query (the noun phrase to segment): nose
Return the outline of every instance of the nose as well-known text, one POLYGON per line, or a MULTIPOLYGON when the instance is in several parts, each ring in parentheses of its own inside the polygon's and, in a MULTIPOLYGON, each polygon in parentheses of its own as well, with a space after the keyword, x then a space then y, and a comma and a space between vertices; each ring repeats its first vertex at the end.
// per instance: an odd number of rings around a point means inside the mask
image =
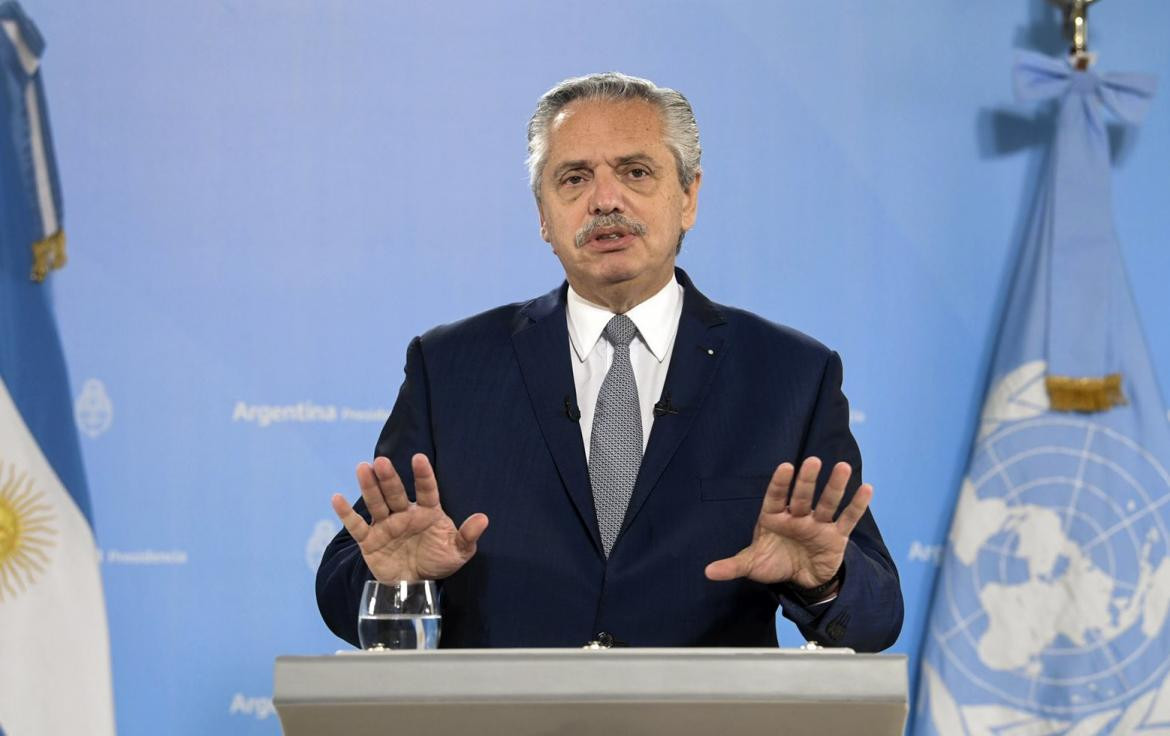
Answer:
POLYGON ((601 170, 595 173, 594 184, 590 194, 589 208, 592 215, 601 215, 623 211, 624 205, 623 195, 620 183, 613 171, 601 170))

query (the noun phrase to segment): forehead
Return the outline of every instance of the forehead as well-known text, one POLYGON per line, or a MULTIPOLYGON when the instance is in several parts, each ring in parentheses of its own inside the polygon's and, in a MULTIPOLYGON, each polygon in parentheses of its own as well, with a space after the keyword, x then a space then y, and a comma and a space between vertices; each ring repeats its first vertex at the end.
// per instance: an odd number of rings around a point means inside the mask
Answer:
POLYGON ((579 100, 566 105, 554 118, 549 131, 549 163, 559 160, 574 159, 603 159, 639 152, 660 156, 670 154, 664 142, 661 114, 655 106, 643 100, 613 101, 592 100, 579 100))

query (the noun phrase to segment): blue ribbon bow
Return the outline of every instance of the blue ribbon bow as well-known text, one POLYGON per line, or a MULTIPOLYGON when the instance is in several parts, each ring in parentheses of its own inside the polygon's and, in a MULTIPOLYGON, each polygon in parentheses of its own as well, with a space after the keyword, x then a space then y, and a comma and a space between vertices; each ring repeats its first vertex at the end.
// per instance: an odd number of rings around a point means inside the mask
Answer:
POLYGON ((1144 119, 1155 90, 1155 79, 1147 75, 1114 73, 1102 75, 1073 68, 1067 60, 1019 50, 1013 72, 1016 97, 1023 101, 1059 100, 1056 132, 1040 204, 1032 231, 1041 265, 1049 274, 1038 281, 1037 288, 1047 291, 1048 314, 1044 355, 1050 376, 1096 379, 1118 373, 1121 357, 1110 336, 1114 308, 1127 286, 1112 214, 1109 144, 1104 111, 1125 123, 1134 125, 1144 119))

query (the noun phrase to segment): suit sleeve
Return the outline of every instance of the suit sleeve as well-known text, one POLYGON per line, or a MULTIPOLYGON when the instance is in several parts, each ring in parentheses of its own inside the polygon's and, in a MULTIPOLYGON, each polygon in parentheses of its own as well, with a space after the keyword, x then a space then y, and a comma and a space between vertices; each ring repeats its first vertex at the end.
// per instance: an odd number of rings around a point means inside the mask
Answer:
MULTIPOLYGON (((783 586, 777 586, 783 615, 794 622, 806 638, 827 646, 849 647, 862 652, 880 651, 892 645, 900 634, 903 618, 903 603, 898 573, 871 513, 868 509, 853 531, 846 548, 843 565, 844 578, 836 598, 825 604, 809 607, 783 586)), ((849 462, 854 471, 846 491, 845 504, 851 499, 862 482, 860 451, 850 431, 848 402, 841 389, 842 367, 839 356, 835 352, 830 355, 825 367, 815 406, 806 432, 801 458, 816 456, 824 462, 818 482, 818 498, 834 465, 841 461, 849 462)))
MULTIPOLYGON (((421 340, 416 337, 407 349, 405 376, 392 412, 382 431, 375 449, 375 457, 389 457, 406 488, 408 495, 413 501, 414 489, 410 458, 417 453, 426 454, 437 467, 430 427, 429 394, 421 340)), ((357 634, 357 614, 365 582, 373 578, 356 543, 343 527, 325 550, 316 576, 316 591, 318 607, 325 622, 334 634, 356 646, 360 646, 357 634)), ((353 508, 368 522, 370 518, 364 501, 359 497, 353 508)))

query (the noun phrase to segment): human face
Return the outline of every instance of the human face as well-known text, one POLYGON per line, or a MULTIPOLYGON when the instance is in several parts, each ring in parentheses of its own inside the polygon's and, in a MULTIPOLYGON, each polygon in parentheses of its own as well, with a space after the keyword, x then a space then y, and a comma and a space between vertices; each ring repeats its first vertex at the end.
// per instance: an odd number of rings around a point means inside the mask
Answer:
POLYGON ((642 100, 620 101, 579 100, 566 106, 556 117, 549 129, 549 149, 542 173, 538 201, 542 239, 550 243, 574 289, 587 299, 621 314, 654 294, 671 280, 680 235, 694 225, 700 177, 684 190, 679 181, 674 156, 664 142, 661 115, 653 105, 642 100))

